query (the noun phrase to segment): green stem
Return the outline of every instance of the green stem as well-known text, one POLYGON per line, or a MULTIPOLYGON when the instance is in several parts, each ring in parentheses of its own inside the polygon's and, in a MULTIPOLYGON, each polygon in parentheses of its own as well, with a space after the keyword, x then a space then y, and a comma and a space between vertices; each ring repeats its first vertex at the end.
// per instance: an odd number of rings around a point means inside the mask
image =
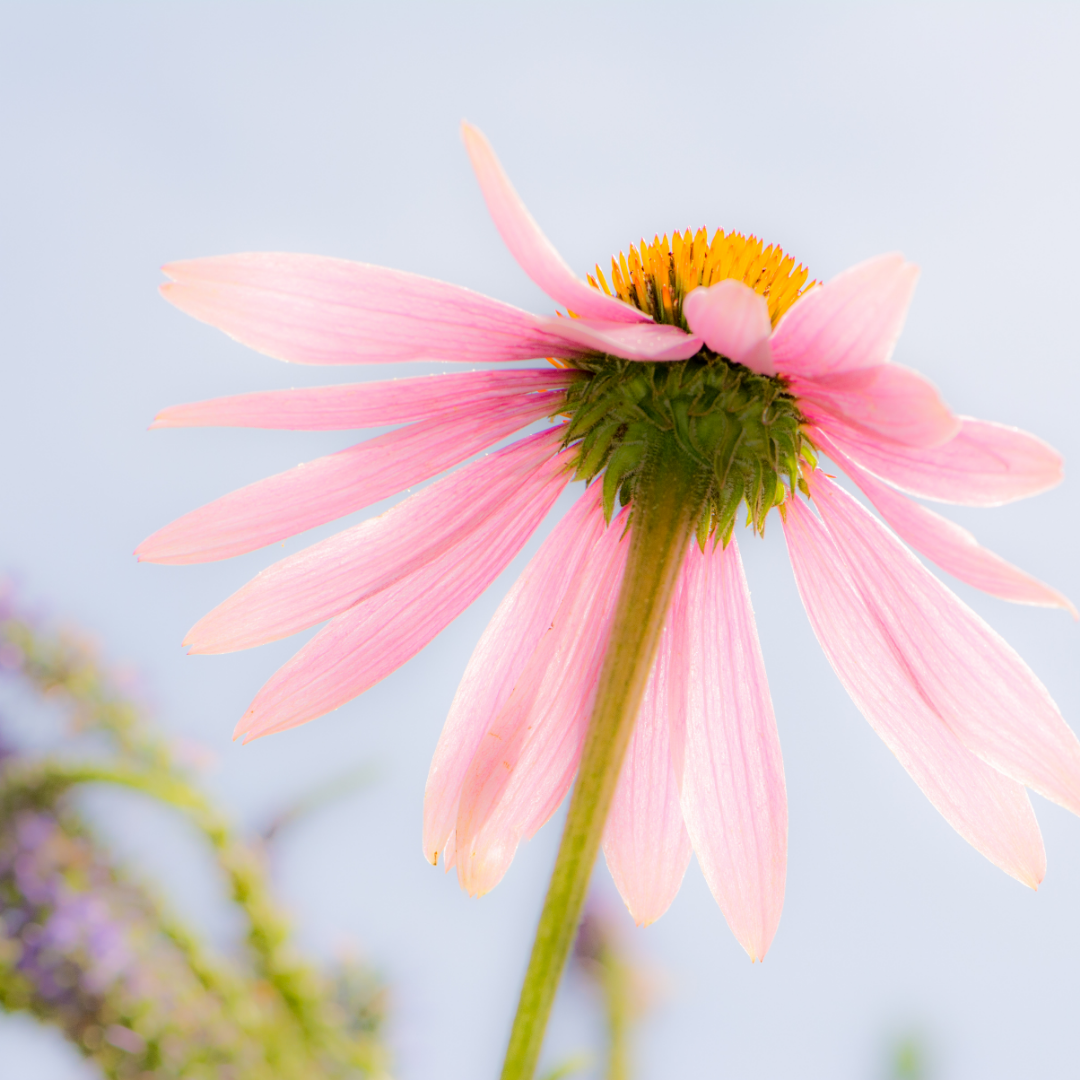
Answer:
POLYGON ((683 560, 703 501, 696 479, 671 435, 662 435, 652 441, 645 458, 632 509, 630 547, 594 705, 559 850, 529 962, 503 1068, 501 1080, 532 1080, 556 990, 574 939, 612 798, 683 560))
POLYGON ((607 1080, 630 1080, 630 1030, 633 1018, 632 989, 633 973, 610 944, 605 947, 601 962, 602 966, 601 979, 607 1017, 609 1045, 608 1057, 607 1080))

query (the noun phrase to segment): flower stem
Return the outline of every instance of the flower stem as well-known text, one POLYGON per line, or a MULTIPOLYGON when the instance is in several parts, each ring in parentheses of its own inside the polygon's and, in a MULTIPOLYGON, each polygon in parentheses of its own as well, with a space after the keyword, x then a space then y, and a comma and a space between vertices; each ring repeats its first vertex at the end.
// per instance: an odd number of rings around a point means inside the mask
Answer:
POLYGON ((554 997, 578 926, 593 867, 627 747, 681 567, 704 498, 697 479, 671 433, 657 434, 648 447, 633 502, 628 556, 596 696, 558 855, 539 923, 502 1072, 502 1080, 532 1080, 554 997))

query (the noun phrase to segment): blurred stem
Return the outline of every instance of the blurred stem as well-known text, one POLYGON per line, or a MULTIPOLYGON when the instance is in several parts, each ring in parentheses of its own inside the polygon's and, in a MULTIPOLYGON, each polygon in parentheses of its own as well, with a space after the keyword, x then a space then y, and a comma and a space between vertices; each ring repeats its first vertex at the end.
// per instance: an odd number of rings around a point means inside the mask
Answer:
POLYGON ((612 798, 679 573, 703 500, 695 475, 672 434, 660 434, 648 448, 632 510, 628 558, 577 777, 552 878, 547 893, 522 990, 502 1073, 502 1080, 533 1080, 550 1011, 576 932, 612 798))
POLYGON ((601 986, 604 998, 609 1039, 607 1080, 630 1080, 630 1047, 629 1034, 633 1016, 633 975, 611 944, 605 944, 599 960, 601 986))

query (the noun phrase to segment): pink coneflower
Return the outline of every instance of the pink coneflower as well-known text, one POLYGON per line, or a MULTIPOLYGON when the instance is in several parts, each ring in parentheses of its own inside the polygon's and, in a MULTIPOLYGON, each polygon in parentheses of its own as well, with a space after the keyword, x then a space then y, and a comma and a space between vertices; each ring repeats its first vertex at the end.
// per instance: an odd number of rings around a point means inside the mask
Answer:
POLYGON ((901 540, 968 584, 1009 600, 1073 609, 1061 595, 978 545, 971 535, 902 494, 970 505, 994 506, 1050 488, 1061 479, 1061 458, 1037 438, 1008 427, 954 416, 925 378, 890 361, 918 271, 896 254, 868 260, 819 287, 781 250, 740 234, 677 233, 631 250, 588 284, 576 278, 536 227, 479 131, 465 127, 465 140, 494 222, 522 269, 572 317, 539 317, 465 290, 398 271, 307 255, 247 254, 173 263, 162 293, 181 309, 271 356, 303 364, 346 364, 420 360, 486 363, 555 357, 558 364, 239 396, 165 409, 154 426, 228 425, 328 430, 401 423, 395 431, 233 492, 161 529, 137 549, 141 560, 185 564, 236 555, 326 523, 459 465, 463 466, 383 513, 274 564, 200 621, 185 639, 193 653, 227 653, 327 623, 261 690, 236 730, 245 740, 298 725, 340 706, 395 670, 459 614, 505 569, 572 479, 590 482, 507 595, 473 653, 435 753, 425 798, 424 855, 456 870, 470 894, 486 893, 504 874, 520 841, 542 827, 570 790, 608 682, 624 678, 629 721, 587 760, 616 760, 599 811, 608 868, 637 922, 656 920, 675 896, 693 851, 734 933, 752 958, 763 957, 777 928, 785 887, 787 808, 780 745, 734 527, 739 514, 759 533, 772 507, 779 509, 799 590, 823 649, 862 712, 948 822, 994 863, 1031 887, 1044 875, 1044 850, 1025 787, 1080 812, 1080 746, 1039 681, 1012 649, 918 562, 901 540), (821 453, 846 472, 885 519, 891 531, 816 466, 821 453), (466 465, 479 452, 545 417, 557 423, 466 465))

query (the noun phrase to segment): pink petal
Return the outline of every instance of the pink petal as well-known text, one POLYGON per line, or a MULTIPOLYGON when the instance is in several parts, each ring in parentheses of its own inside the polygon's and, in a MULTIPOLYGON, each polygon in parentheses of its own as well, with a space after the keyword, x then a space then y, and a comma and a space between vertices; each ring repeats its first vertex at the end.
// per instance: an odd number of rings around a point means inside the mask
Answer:
POLYGON ((800 408, 807 417, 831 432, 838 420, 873 438, 918 447, 936 447, 953 438, 960 429, 960 422, 943 403, 935 387, 921 375, 896 363, 849 371, 817 379, 791 378, 791 390, 798 397, 800 408))
POLYGON ((505 369, 310 388, 257 392, 168 407, 158 414, 150 428, 170 428, 200 426, 227 426, 305 430, 343 430, 422 421, 480 407, 499 398, 569 386, 578 375, 571 369, 505 369))
POLYGON ((658 919, 669 907, 682 883, 692 852, 680 805, 679 788, 671 758, 669 721, 685 708, 683 660, 678 653, 670 622, 662 632, 658 653, 647 683, 605 828, 603 847, 610 874, 637 925, 647 925, 658 919))
POLYGON ((424 853, 434 865, 441 851, 448 870, 462 783, 483 735, 505 705, 543 635, 548 632, 566 592, 606 527, 600 501, 600 484, 588 489, 551 533, 498 608, 479 641, 464 674, 442 732, 429 771, 424 804, 424 853))
POLYGON ((140 560, 173 564, 204 562, 245 553, 349 514, 447 469, 558 408, 564 397, 559 391, 494 399, 486 407, 447 417, 439 417, 402 428, 239 489, 181 517, 148 538, 135 551, 140 560))
POLYGON ((560 470, 567 464, 556 456, 560 432, 559 428, 524 439, 450 475, 400 503, 383 514, 345 530, 267 568, 196 624, 184 640, 193 653, 221 653, 260 645, 300 631, 336 615, 412 573, 464 539, 507 506, 522 512, 547 486, 547 465, 560 470))
POLYGON ((386 268, 310 255, 270 253, 249 253, 177 262, 163 268, 173 281, 160 289, 165 298, 190 315, 216 327, 257 350, 283 360, 309 364, 348 364, 422 360, 476 363, 576 355, 576 350, 543 329, 538 317, 460 287, 386 268))
POLYGON ((787 502, 784 527, 795 578, 813 629, 834 670, 864 716, 926 795, 959 834, 998 867, 1034 889, 1045 874, 1045 855, 1038 826, 1024 788, 990 767, 965 748, 909 670, 889 628, 863 598, 836 541, 798 498, 787 502))
POLYGON ((672 325, 650 323, 631 326, 620 326, 583 318, 551 318, 543 321, 542 326, 553 335, 558 335, 577 346, 580 353, 596 352, 632 360, 645 361, 675 361, 690 358, 701 348, 701 340, 672 325))
POLYGON ((918 268, 896 253, 870 259, 845 271, 820 288, 812 289, 802 296, 780 320, 771 340, 773 357, 778 370, 786 374, 815 378, 882 364, 889 360, 901 331, 918 277, 918 268))
POLYGON ((900 537, 949 573, 977 588, 1006 600, 1043 606, 1061 607, 1080 617, 1071 602, 1061 594, 979 545, 971 533, 885 485, 857 466, 821 431, 815 430, 811 436, 816 445, 831 457, 856 483, 900 537))
POLYGON ((809 480, 811 493, 863 599, 902 662, 914 687, 967 748, 1000 772, 1075 812, 1080 812, 1080 742, 1066 724, 1046 690, 1016 652, 920 564, 873 516, 820 472, 815 472, 809 480))
POLYGON ((828 423, 829 437, 844 453, 883 479, 912 494, 929 499, 974 506, 997 506, 1056 487, 1063 478, 1063 461, 1060 454, 1037 437, 1008 426, 962 417, 960 432, 944 445, 924 450, 884 441, 841 424, 828 423))
POLYGON ((742 282, 732 279, 725 279, 712 286, 694 289, 683 300, 682 310, 690 330, 715 352, 762 374, 776 375, 768 340, 772 329, 767 300, 742 282))
POLYGON ((549 631, 541 640, 526 665, 510 697, 478 746, 463 784, 456 827, 456 858, 460 883, 473 896, 489 891, 503 876, 521 839, 531 837, 553 814, 568 791, 577 767, 613 616, 629 542, 624 540, 625 512, 608 527, 569 586, 549 631))
POLYGON ((649 322, 649 317, 632 306, 602 293, 577 278, 542 232, 514 189, 485 136, 473 126, 463 122, 462 135, 489 211, 499 232, 514 258, 531 279, 552 299, 583 316, 618 323, 649 322))
POLYGON ((356 604, 335 618, 271 678, 256 697, 233 736, 245 734, 245 741, 302 724, 341 706, 390 674, 415 654, 477 598, 514 557, 550 509, 570 478, 559 462, 552 459, 540 472, 544 485, 523 503, 509 500, 461 542, 386 589, 356 604))
POLYGON ((787 840, 787 802, 781 750, 751 603, 734 537, 726 549, 716 546, 703 554, 693 545, 683 570, 680 601, 674 615, 679 621, 686 690, 685 709, 672 711, 672 758, 680 780, 683 817, 702 871, 737 940, 754 961, 764 957, 774 936, 782 911, 786 874, 787 840))

